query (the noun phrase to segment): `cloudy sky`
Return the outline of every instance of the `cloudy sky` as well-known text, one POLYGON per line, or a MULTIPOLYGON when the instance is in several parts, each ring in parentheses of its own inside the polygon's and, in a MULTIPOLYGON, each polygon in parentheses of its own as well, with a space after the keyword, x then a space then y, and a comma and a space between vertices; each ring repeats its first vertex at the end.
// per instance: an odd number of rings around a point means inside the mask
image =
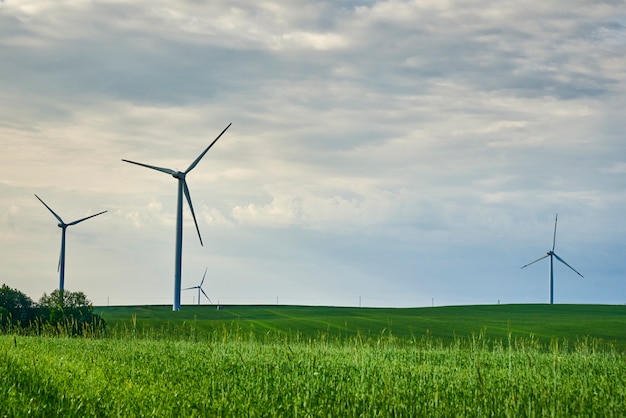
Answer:
MULTIPOLYGON (((57 265, 61 232, 49 211, 34 197, 35 192, 67 222, 105 210, 105 214, 68 228, 65 289, 84 291, 94 304, 172 304, 173 294, 176 182, 171 176, 122 162, 122 158, 183 171, 231 121, 232 125, 187 178, 204 245, 200 244, 187 206, 184 214, 183 287, 198 285, 206 268, 205 290, 215 303, 398 306, 510 303, 546 303, 549 299, 548 260, 519 269, 551 249, 555 215, 559 212, 556 253, 584 275, 583 279, 563 265, 555 265, 555 303, 626 303, 626 143, 624 131, 626 91, 626 4, 621 0, 505 1, 452 0, 378 1, 64 1, 0 0, 0 282, 21 290, 35 300, 58 287, 57 265)), ((195 303, 196 291, 183 291, 183 304, 195 303)))

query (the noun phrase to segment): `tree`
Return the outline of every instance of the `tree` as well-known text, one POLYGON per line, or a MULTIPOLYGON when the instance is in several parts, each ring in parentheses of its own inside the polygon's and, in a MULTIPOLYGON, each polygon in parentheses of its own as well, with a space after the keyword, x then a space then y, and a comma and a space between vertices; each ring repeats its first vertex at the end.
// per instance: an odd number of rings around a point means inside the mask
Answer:
POLYGON ((83 332, 85 325, 96 327, 100 327, 104 326, 104 321, 97 315, 93 313, 93 306, 86 296, 83 292, 61 291, 57 289, 53 291, 50 295, 44 294, 39 301, 39 305, 40 315, 52 325, 56 325, 60 324, 68 326, 67 331, 71 331, 72 334, 80 334, 83 332))
POLYGON ((44 332, 60 333, 68 335, 81 335, 87 332, 102 332, 105 328, 106 324, 98 315, 94 314, 92 304, 83 292, 76 292, 55 290, 49 295, 44 294, 37 305, 30 298, 23 293, 4 284, 0 289, 0 331, 14 331, 20 328, 29 332, 39 333, 44 332))
POLYGON ((50 295, 44 294, 39 301, 39 308, 47 312, 50 320, 58 320, 66 318, 72 318, 78 320, 90 320, 93 313, 93 307, 91 303, 83 292, 74 292, 65 290, 61 292, 60 290, 56 289, 50 295))
POLYGON ((27 323, 35 318, 35 304, 28 296, 16 289, 11 288, 4 283, 0 289, 0 315, 2 315, 1 325, 6 325, 9 317, 13 325, 18 324, 25 326, 30 325, 27 323))
POLYGON ((7 326, 9 322, 12 318, 12 316, 7 309, 1 306, 0 307, 0 330, 3 330, 7 326))

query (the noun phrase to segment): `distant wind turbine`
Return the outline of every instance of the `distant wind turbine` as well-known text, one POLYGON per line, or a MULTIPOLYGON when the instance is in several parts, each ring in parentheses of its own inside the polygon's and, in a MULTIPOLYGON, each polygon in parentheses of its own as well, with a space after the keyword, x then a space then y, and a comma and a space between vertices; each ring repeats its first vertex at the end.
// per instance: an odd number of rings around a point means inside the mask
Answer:
POLYGON ((550 266, 549 264, 550 271, 549 275, 550 281, 550 304, 553 304, 553 257, 564 264, 580 276, 584 277, 554 252, 555 246, 556 233, 558 214, 555 217, 555 223, 552 249, 543 256, 536 260, 521 267, 522 269, 535 263, 545 258, 550 257, 550 266))
POLYGON ((59 289, 62 295, 64 288, 65 259, 65 250, 66 230, 68 226, 75 225, 86 220, 102 214, 106 212, 106 210, 90 216, 69 223, 65 223, 60 216, 55 213, 41 198, 35 194, 35 196, 53 215, 59 222, 58 226, 62 231, 61 248, 58 267, 58 270, 60 274, 60 280, 59 289))
POLYGON ((208 268, 208 266, 205 270, 203 277, 199 285, 186 288, 185 288, 181 290, 185 290, 198 289, 198 303, 196 304, 200 305, 201 303, 201 293, 206 297, 211 304, 213 304, 211 300, 202 288, 202 286, 204 282, 208 268))
POLYGON ((123 159, 122 161, 145 167, 171 175, 178 180, 177 208, 176 227, 175 269, 173 311, 180 311, 181 289, 182 251, 182 240, 183 232, 182 227, 183 201, 182 197, 184 193, 192 215, 201 245, 203 245, 202 240, 192 204, 188 187, 186 181, 186 176, 199 162, 209 150, 232 124, 231 122, 217 137, 192 163, 184 172, 176 171, 171 169, 158 167, 132 161, 123 159))

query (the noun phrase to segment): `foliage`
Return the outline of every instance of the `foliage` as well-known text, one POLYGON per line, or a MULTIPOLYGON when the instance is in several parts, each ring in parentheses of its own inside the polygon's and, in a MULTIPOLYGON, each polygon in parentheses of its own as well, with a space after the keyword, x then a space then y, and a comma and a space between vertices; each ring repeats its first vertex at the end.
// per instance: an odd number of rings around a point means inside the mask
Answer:
POLYGON ((26 295, 18 290, 11 288, 4 283, 0 289, 0 329, 4 329, 9 326, 19 326, 23 324, 26 324, 35 319, 36 314, 34 302, 26 295))
POLYGON ((93 313, 93 307, 91 303, 83 292, 60 291, 56 288, 50 295, 44 294, 39 301, 39 307, 47 312, 50 319, 53 322, 68 318, 73 318, 81 321, 85 321, 89 322, 93 313))
POLYGON ((97 328, 104 326, 104 323, 98 315, 94 314, 94 309, 92 304, 83 292, 61 291, 56 289, 49 295, 44 293, 39 302, 39 309, 41 317, 46 318, 45 323, 52 326, 67 332, 71 335, 81 335, 85 329, 85 324, 90 324, 97 328))
POLYGON ((561 416, 566 417, 621 416, 626 409, 626 387, 623 380, 626 370, 626 356, 592 341, 570 344, 562 340, 554 340, 546 347, 536 340, 512 339, 506 346, 499 341, 487 340, 481 334, 446 345, 430 337, 404 341, 385 334, 366 342, 358 336, 336 340, 320 334, 317 338, 297 341, 274 334, 261 339, 235 330, 224 329, 205 340, 195 341, 136 339, 131 332, 122 338, 80 339, 37 337, 0 337, 0 416, 310 416, 503 416, 561 416))
POLYGON ((49 295, 44 294, 37 305, 28 296, 17 290, 4 285, 0 289, 0 331, 9 332, 32 333, 39 334, 46 333, 66 335, 81 335, 86 332, 90 334, 102 331, 105 327, 105 322, 95 313, 92 305, 83 292, 76 292, 55 290, 49 295))

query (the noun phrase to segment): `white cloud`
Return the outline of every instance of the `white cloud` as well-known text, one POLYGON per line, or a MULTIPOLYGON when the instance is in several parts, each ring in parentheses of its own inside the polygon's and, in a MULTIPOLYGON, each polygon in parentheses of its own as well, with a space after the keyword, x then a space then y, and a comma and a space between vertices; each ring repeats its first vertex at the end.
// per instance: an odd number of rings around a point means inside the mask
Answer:
POLYGON ((137 211, 130 211, 125 214, 125 218, 137 229, 141 228, 142 224, 141 220, 141 216, 139 212, 137 211))
MULTIPOLYGON (((110 267, 124 284, 155 279, 155 299, 161 291, 169 301, 176 191, 172 177, 121 162, 123 158, 182 171, 230 121, 233 125, 187 178, 205 247, 199 246, 189 211, 185 208, 185 266, 190 270, 213 263, 215 277, 224 277, 223 292, 276 293, 252 280, 258 272, 271 283, 291 281, 294 291, 313 292, 315 277, 324 274, 347 291, 376 293, 382 279, 401 292, 446 293, 447 300, 471 300, 472 296, 453 292, 461 277, 483 293, 492 288, 481 282, 488 275, 511 277, 518 269, 517 253, 547 228, 556 211, 585 232, 568 240, 581 263, 591 266, 598 261, 582 251, 586 237, 592 237, 600 252, 623 247, 621 220, 624 164, 623 118, 626 65, 623 56, 624 13, 620 3, 577 1, 566 8, 559 2, 393 1, 357 3, 197 2, 8 2, 0 9, 0 80, 7 81, 0 90, 2 154, 0 158, 0 233, 9 249, 3 256, 4 274, 40 293, 39 276, 53 276, 58 237, 50 233, 50 242, 35 242, 48 223, 32 193, 41 193, 76 215, 88 210, 110 209, 105 224, 95 222, 83 232, 96 241, 74 254, 88 256, 90 248, 98 248, 104 259, 91 261, 110 267), (27 268, 13 261, 35 256, 45 254, 27 268)), ((86 281, 87 292, 110 292, 105 286, 86 281)), ((100 268, 93 282, 111 283, 105 268, 100 268)), ((74 275, 91 275, 89 269, 74 260, 74 275)), ((586 300, 583 281, 576 301, 586 300)), ((318 290, 329 299, 333 290, 318 290)))
POLYGON ((294 33, 286 33, 274 38, 271 43, 272 47, 277 50, 294 48, 297 49, 311 49, 320 51, 324 51, 342 49, 349 46, 348 41, 338 34, 326 33, 293 32, 294 33))

